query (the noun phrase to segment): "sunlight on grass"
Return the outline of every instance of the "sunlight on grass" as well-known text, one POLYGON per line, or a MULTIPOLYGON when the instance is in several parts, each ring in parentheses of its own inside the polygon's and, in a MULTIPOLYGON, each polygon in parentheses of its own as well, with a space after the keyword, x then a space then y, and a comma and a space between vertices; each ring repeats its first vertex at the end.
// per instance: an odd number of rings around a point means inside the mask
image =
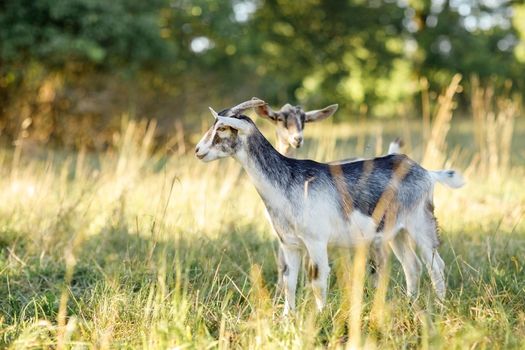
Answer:
MULTIPOLYGON (((309 287, 299 287, 298 309, 290 318, 282 318, 282 294, 276 287, 276 242, 265 219, 261 199, 233 159, 207 164, 199 163, 191 154, 180 156, 153 149, 154 124, 129 122, 123 129, 113 151, 102 154, 50 152, 40 159, 21 151, 15 164, 12 150, 3 150, 0 186, 0 279, 0 346, 18 348, 98 348, 133 347, 153 349, 216 348, 413 348, 519 348, 525 336, 525 243, 523 165, 487 170, 474 153, 457 156, 444 140, 435 150, 438 163, 464 170, 468 185, 457 191, 435 186, 436 213, 441 225, 442 254, 446 263, 447 299, 442 306, 435 302, 428 278, 423 278, 420 298, 412 304, 405 298, 403 277, 399 264, 390 258, 389 274, 375 291, 366 275, 366 249, 333 252, 328 306, 317 315, 309 287)), ((311 143, 300 155, 326 160, 377 152, 370 149, 356 150, 357 140, 354 125, 332 126, 328 124, 307 131, 311 143)), ((391 138, 373 124, 361 125, 365 146, 381 138, 386 146, 391 138)), ((426 144, 413 142, 407 153, 420 162, 426 144)), ((305 276, 300 277, 299 285, 307 285, 305 276)), ((477 129, 470 124, 471 135, 477 129)))

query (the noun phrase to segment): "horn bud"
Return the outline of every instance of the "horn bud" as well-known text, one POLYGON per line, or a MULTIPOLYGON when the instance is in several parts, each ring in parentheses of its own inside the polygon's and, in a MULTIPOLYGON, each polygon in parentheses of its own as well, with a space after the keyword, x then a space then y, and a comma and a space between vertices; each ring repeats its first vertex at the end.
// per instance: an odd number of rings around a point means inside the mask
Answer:
POLYGON ((216 119, 220 116, 218 114, 215 110, 214 111, 212 107, 209 107, 209 109, 211 112, 215 120, 216 119))

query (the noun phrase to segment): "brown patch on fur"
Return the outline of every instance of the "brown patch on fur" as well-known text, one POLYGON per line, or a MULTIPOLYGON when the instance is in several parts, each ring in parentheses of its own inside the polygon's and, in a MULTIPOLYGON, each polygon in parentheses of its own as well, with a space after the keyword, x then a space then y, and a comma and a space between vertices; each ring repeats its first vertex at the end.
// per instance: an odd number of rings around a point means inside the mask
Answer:
POLYGON ((281 272, 283 276, 288 276, 289 272, 289 269, 287 264, 285 262, 284 265, 282 267, 281 272))
POLYGON ((219 145, 220 149, 224 152, 232 152, 235 148, 237 145, 237 138, 238 132, 237 130, 232 128, 228 128, 230 131, 230 135, 227 137, 222 138, 218 135, 218 131, 217 134, 216 132, 212 141, 212 145, 215 146, 219 145))
POLYGON ((310 262, 308 266, 308 277, 310 281, 317 280, 319 276, 319 268, 317 264, 310 262))
POLYGON ((426 206, 425 209, 428 215, 430 220, 433 222, 436 235, 436 242, 434 242, 434 248, 438 248, 441 244, 440 231, 437 219, 434 214, 434 206, 433 201, 429 200, 426 202, 426 206))
POLYGON ((377 268, 376 263, 374 259, 368 259, 368 265, 370 268, 370 272, 371 274, 375 274, 377 272, 377 268))
POLYGON ((426 206, 426 210, 431 213, 433 217, 434 214, 434 205, 432 201, 427 201, 426 206))
POLYGON ((372 214, 372 217, 377 226, 376 232, 391 230, 395 226, 399 204, 396 199, 399 184, 401 183, 412 167, 411 161, 405 157, 399 157, 394 160, 395 162, 393 169, 393 174, 391 179, 377 203, 372 214))
POLYGON ((221 142, 221 138, 219 137, 218 133, 215 133, 214 137, 212 141, 212 144, 213 146, 221 142))
POLYGON ((288 114, 286 117, 285 124, 289 132, 293 132, 292 133, 301 131, 304 128, 302 128, 300 120, 296 117, 292 118, 290 118, 288 114))
POLYGON ((398 137, 393 141, 398 144, 400 148, 404 147, 405 143, 403 139, 399 137, 398 137))
POLYGON ((353 203, 352 198, 348 190, 345 178, 340 164, 336 164, 331 166, 330 164, 329 169, 337 191, 340 197, 339 199, 341 207, 345 216, 348 217, 350 216, 353 210, 353 203))

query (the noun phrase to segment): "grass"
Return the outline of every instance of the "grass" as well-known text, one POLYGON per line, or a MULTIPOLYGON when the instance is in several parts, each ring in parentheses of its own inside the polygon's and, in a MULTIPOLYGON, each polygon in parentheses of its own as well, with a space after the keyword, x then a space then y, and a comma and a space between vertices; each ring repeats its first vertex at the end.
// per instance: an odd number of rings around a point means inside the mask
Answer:
MULTIPOLYGON (((355 282, 360 275, 355 252, 343 250, 332 252, 329 303, 324 313, 317 314, 309 287, 299 288, 297 313, 289 319, 281 318, 283 299, 276 287, 276 241, 264 217, 262 202, 237 163, 230 159, 204 165, 191 155, 176 155, 164 150, 153 151, 151 142, 152 130, 145 124, 130 123, 116 142, 116 151, 99 154, 65 154, 46 150, 39 155, 19 149, 1 151, 0 208, 0 348, 144 348, 151 349, 258 348, 409 348, 490 349, 525 348, 525 223, 524 153, 516 143, 524 138, 520 122, 515 125, 510 167, 489 173, 481 172, 471 141, 476 125, 461 121, 448 137, 445 165, 465 170, 468 186, 454 191, 436 186, 436 214, 440 220, 442 244, 440 250, 445 261, 448 290, 444 305, 436 304, 428 277, 423 278, 420 298, 413 304, 404 297, 404 278, 398 263, 391 258, 391 273, 384 299, 365 278, 364 287, 355 282), (454 151, 461 144, 467 145, 459 153, 454 151)), ((328 123, 307 130, 307 148, 300 154, 318 159, 334 159, 359 154, 373 155, 376 149, 385 149, 391 134, 408 132, 402 125, 374 124, 332 126, 328 123)), ((412 132, 407 152, 420 161, 425 148, 413 121, 404 121, 412 132)), ((306 285, 304 275, 298 284, 306 285)))

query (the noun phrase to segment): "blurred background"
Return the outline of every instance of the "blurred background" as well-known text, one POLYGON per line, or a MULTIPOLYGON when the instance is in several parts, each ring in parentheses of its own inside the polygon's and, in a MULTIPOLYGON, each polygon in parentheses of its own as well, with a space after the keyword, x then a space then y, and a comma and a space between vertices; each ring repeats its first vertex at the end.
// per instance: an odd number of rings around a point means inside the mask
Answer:
MULTIPOLYGON (((0 0, 0 349, 134 348, 161 349, 307 349, 376 348, 525 349, 525 120, 523 110, 525 86, 525 4, 523 0, 309 0, 293 1, 271 0, 0 0), (438 306, 425 278, 418 303, 407 302, 401 267, 393 260, 389 288, 375 288, 364 277, 364 254, 333 253, 329 306, 323 314, 315 315, 309 288, 299 289, 297 322, 281 322, 282 300, 277 286, 276 239, 264 216, 264 207, 255 188, 233 158, 205 164, 194 156, 194 146, 212 122, 207 106, 220 110, 254 97, 265 99, 275 110, 286 103, 301 104, 306 111, 339 103, 335 116, 305 127, 305 144, 294 156, 324 161, 385 154, 390 141, 399 136, 406 142, 402 151, 428 169, 453 168, 463 173, 467 187, 454 191, 436 185, 434 196, 442 243, 440 251, 447 265, 447 301, 438 306)), ((270 122, 254 120, 274 145, 276 128, 270 122)))
POLYGON ((522 1, 494 0, 354 0, 345 1, 221 0, 162 0, 142 1, 120 0, 5 0, 0 3, 0 133, 3 146, 17 144, 75 149, 105 150, 112 145, 124 120, 156 120, 155 141, 169 142, 175 133, 180 147, 189 142, 186 129, 199 130, 208 105, 221 109, 254 96, 264 99, 276 108, 287 102, 313 109, 337 102, 341 107, 334 117, 335 122, 373 118, 394 119, 402 117, 417 120, 433 114, 431 103, 450 83, 453 76, 459 72, 463 78, 457 89, 453 108, 459 117, 469 118, 473 111, 475 90, 488 97, 503 95, 517 103, 522 102, 525 80, 525 6, 522 1))

